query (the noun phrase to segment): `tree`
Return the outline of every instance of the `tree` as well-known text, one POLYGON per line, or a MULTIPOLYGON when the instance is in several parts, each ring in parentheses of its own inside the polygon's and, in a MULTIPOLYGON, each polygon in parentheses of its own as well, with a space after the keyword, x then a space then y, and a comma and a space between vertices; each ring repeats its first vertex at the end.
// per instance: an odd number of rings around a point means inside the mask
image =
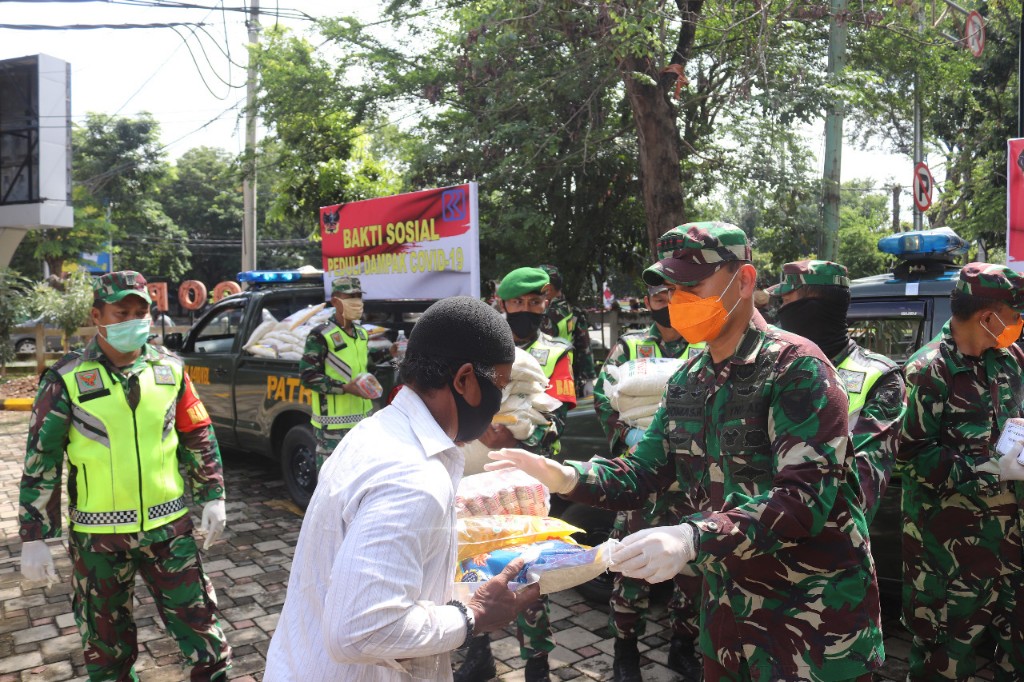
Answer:
POLYGON ((15 350, 11 341, 11 333, 15 325, 21 321, 27 311, 26 300, 31 287, 31 282, 10 268, 0 268, 0 376, 6 376, 6 365, 16 358, 15 350))
POLYGON ((93 300, 92 277, 85 270, 78 270, 61 279, 52 276, 50 281, 38 283, 32 291, 31 304, 34 312, 62 330, 64 350, 69 350, 69 341, 79 327, 88 323, 93 300))

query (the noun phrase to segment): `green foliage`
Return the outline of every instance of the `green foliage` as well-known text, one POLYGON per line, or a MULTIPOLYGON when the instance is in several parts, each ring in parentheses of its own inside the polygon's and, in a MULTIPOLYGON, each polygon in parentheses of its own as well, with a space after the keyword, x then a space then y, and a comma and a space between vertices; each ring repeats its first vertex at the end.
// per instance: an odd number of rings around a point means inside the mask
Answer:
POLYGON ((15 359, 15 351, 10 339, 13 328, 25 317, 28 310, 28 293, 31 287, 31 282, 10 268, 0 268, 0 369, 5 370, 6 364, 15 359))
POLYGON ((89 323, 89 313, 93 301, 92 278, 85 270, 77 270, 61 280, 57 280, 53 283, 43 282, 36 285, 31 293, 31 307, 35 314, 40 315, 63 332, 65 351, 68 347, 68 341, 78 328, 89 323))

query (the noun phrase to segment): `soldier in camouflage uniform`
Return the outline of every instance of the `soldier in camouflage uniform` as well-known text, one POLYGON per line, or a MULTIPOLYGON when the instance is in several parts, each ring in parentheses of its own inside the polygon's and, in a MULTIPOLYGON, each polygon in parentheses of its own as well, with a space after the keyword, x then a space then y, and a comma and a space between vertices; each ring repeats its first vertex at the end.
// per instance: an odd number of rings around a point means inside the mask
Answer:
POLYGON ((1014 343, 1022 332, 1021 313, 1024 308, 1024 277, 1004 266, 973 262, 963 268, 951 294, 952 317, 937 336, 912 356, 905 367, 909 391, 908 409, 903 422, 897 468, 903 479, 903 619, 914 637, 910 657, 909 680, 972 679, 979 645, 996 643, 997 680, 1020 680, 1024 665, 1024 541, 1024 486, 1019 482, 1001 481, 995 445, 1008 418, 1024 416, 1024 354, 1014 343))
POLYGON ((159 614, 192 666, 191 680, 226 680, 231 650, 218 623, 214 590, 202 567, 185 498, 179 460, 188 470, 193 502, 204 503, 203 521, 208 547, 223 530, 225 492, 219 450, 211 422, 179 357, 147 344, 150 299, 144 277, 133 271, 105 274, 95 281, 92 321, 100 330, 84 349, 67 354, 42 374, 31 417, 20 495, 20 535, 23 542, 22 570, 29 578, 54 577, 51 555, 42 540, 61 536, 61 481, 65 455, 68 461, 69 549, 73 564, 73 609, 83 643, 86 667, 91 680, 138 680, 133 665, 139 653, 132 613, 135 577, 139 572, 155 598, 159 614))
MULTIPOLYGON (((494 449, 509 447, 525 448, 545 457, 556 455, 560 446, 559 437, 564 427, 566 415, 577 404, 572 371, 572 353, 568 343, 539 331, 548 302, 543 292, 550 282, 547 272, 539 268, 523 267, 512 271, 502 279, 497 294, 517 346, 529 353, 537 360, 549 381, 547 394, 563 403, 555 412, 544 414, 551 422, 547 425, 537 425, 526 441, 520 441, 503 425, 493 425, 479 438, 480 442, 494 449)), ((524 670, 525 682, 547 682, 549 678, 548 654, 555 646, 551 629, 548 599, 544 597, 517 617, 517 631, 521 656, 526 662, 524 670)), ((496 673, 488 635, 482 635, 471 639, 464 663, 455 673, 455 682, 480 682, 491 679, 496 673)))
POLYGON ((299 366, 301 385, 313 391, 313 413, 311 421, 316 437, 316 466, 317 472, 347 432, 370 413, 373 404, 359 386, 351 379, 369 370, 368 334, 363 327, 354 323, 363 316, 362 290, 359 279, 351 276, 341 276, 333 280, 330 303, 336 309, 335 317, 313 328, 307 337, 299 366))
POLYGON ((805 260, 784 264, 780 283, 769 289, 768 293, 781 299, 782 305, 778 311, 780 327, 813 341, 834 365, 845 384, 850 403, 850 427, 859 478, 862 506, 869 527, 878 510, 892 473, 899 439, 901 421, 906 408, 906 387, 898 365, 885 356, 864 349, 850 338, 846 318, 850 300, 848 272, 844 265, 822 260, 805 260))
POLYGON ((563 281, 559 271, 554 265, 542 265, 539 267, 548 274, 550 282, 547 292, 549 302, 546 316, 542 324, 541 330, 548 335, 562 339, 573 347, 573 358, 572 369, 576 387, 576 393, 581 397, 587 395, 588 385, 597 377, 589 333, 589 321, 583 309, 567 302, 562 291, 563 281))
MULTIPOLYGON (((612 348, 595 384, 594 395, 595 409, 609 442, 612 457, 624 456, 642 436, 643 431, 622 420, 606 394, 607 367, 620 366, 639 357, 689 358, 704 350, 704 344, 689 345, 671 326, 668 307, 672 291, 665 284, 649 287, 644 301, 655 321, 648 330, 630 332, 622 336, 612 348)), ((615 682, 641 681, 638 639, 644 635, 651 588, 647 581, 628 578, 616 572, 610 606, 610 627, 616 639, 615 643, 613 673, 615 682)), ((674 579, 674 588, 668 607, 672 634, 667 662, 668 667, 683 675, 684 680, 700 680, 702 667, 696 653, 699 606, 703 578, 698 575, 679 574, 674 579)), ((617 514, 612 537, 618 539, 648 527, 679 523, 681 519, 697 512, 701 507, 689 491, 683 492, 674 484, 668 491, 649 500, 642 511, 624 511, 617 514)))
POLYGON ((624 539, 612 557, 616 571, 656 582, 693 566, 705 576, 700 639, 706 680, 869 680, 883 659, 878 587, 859 495, 856 468, 848 431, 848 400, 835 370, 818 348, 805 339, 766 325, 752 308, 756 277, 744 231, 725 223, 695 223, 672 229, 659 239, 660 261, 643 273, 648 285, 667 281, 675 291, 670 307, 670 322, 690 342, 706 341, 709 347, 669 381, 663 404, 636 450, 626 457, 560 464, 512 449, 494 456, 526 471, 571 500, 613 509, 634 509, 677 482, 682 490, 701 488, 709 497, 710 509, 687 517, 680 525, 643 530, 624 539))

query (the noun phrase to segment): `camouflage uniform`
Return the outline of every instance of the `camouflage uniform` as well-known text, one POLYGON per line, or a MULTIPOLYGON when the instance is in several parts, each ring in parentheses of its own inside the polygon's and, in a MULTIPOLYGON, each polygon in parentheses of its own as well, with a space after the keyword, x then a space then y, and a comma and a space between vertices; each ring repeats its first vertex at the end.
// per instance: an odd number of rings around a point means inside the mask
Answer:
MULTIPOLYGON (((215 592, 203 569, 192 534, 193 524, 189 513, 157 527, 129 533, 83 532, 75 520, 79 496, 76 467, 69 460, 68 497, 70 513, 69 550, 73 565, 73 605, 76 622, 82 637, 87 671, 92 680, 137 679, 133 666, 139 652, 132 612, 135 574, 139 572, 150 589, 169 634, 174 637, 186 658, 193 664, 192 680, 225 679, 232 652, 217 621, 215 592)), ((145 397, 138 389, 140 374, 152 371, 160 382, 169 364, 182 368, 181 360, 166 351, 146 345, 131 366, 118 368, 108 359, 95 338, 82 350, 68 353, 43 374, 33 406, 20 491, 20 536, 23 542, 61 536, 61 478, 71 430, 92 430, 91 418, 74 406, 61 376, 88 362, 98 362, 124 393, 129 404, 138 406, 145 397)), ((177 455, 187 468, 194 503, 204 503, 225 497, 219 449, 212 426, 187 374, 183 374, 177 400, 177 415, 170 415, 178 437, 177 455)), ((119 290, 137 286, 126 281, 124 272, 100 277, 95 288, 97 298, 116 296, 119 290)), ((142 466, 154 455, 139 451, 142 466)), ((126 419, 137 408, 125 408, 126 419)))
MULTIPOLYGON (((614 457, 625 455, 628 449, 624 439, 631 426, 620 420, 605 393, 606 367, 619 366, 634 359, 630 341, 648 348, 657 347, 661 357, 672 358, 683 357, 689 346, 685 340, 665 341, 656 325, 652 324, 646 332, 638 331, 624 335, 611 350, 595 385, 594 394, 595 408, 609 441, 610 454, 614 457)), ((646 614, 649 607, 650 585, 647 581, 624 577, 621 573, 613 573, 614 585, 610 605, 611 610, 609 625, 615 637, 623 639, 637 639, 643 636, 646 628, 646 614)), ((682 492, 675 486, 667 492, 656 496, 646 503, 642 512, 632 511, 618 512, 612 536, 618 539, 647 527, 677 524, 686 516, 696 513, 701 508, 689 492, 682 492)), ((674 580, 675 584, 669 606, 669 615, 672 632, 690 642, 697 640, 700 593, 703 579, 700 575, 691 576, 680 574, 674 580)))
MULTIPOLYGON (((979 358, 966 355, 958 348, 951 327, 971 323, 954 318, 944 326, 940 334, 911 357, 905 368, 909 389, 909 408, 904 419, 898 467, 903 479, 903 619, 914 637, 910 658, 910 679, 969 679, 976 668, 976 648, 990 637, 998 646, 996 680, 1019 680, 1024 667, 1024 540, 1024 484, 1000 481, 995 443, 1007 419, 1024 416, 1024 355, 1018 346, 986 349, 979 358)), ((1001 301, 1018 311, 1024 308, 1024 278, 1000 265, 970 264, 963 269, 956 289, 971 295, 1001 301)))
MULTIPOLYGON (((898 365, 887 357, 863 348, 848 337, 845 346, 829 358, 843 380, 850 400, 850 428, 859 482, 860 501, 869 528, 879 508, 893 471, 900 434, 900 424, 906 409, 906 386, 898 365)), ((768 289, 769 295, 780 296, 807 286, 819 287, 832 286, 850 289, 846 266, 823 260, 806 260, 784 264, 780 283, 768 289)), ((815 324, 812 320, 805 323, 813 329, 815 324)))
MULTIPOLYGON (((589 320, 582 308, 572 305, 562 296, 550 300, 541 331, 551 336, 560 338, 570 344, 573 350, 572 370, 576 385, 576 394, 583 395, 584 385, 598 377, 597 376, 589 332, 589 320)), ((550 265, 541 265, 541 269, 562 282, 558 269, 550 265)))
MULTIPOLYGON (((865 678, 882 664, 883 654, 878 590, 864 517, 857 500, 857 478, 848 431, 848 402, 836 372, 817 347, 802 338, 768 326, 755 314, 731 358, 715 366, 709 353, 702 353, 669 381, 663 406, 634 452, 626 457, 572 464, 581 475, 570 499, 613 509, 640 508, 650 494, 662 492, 677 482, 682 489, 701 488, 708 496, 710 510, 686 518, 696 529, 696 566, 706 578, 700 637, 706 679, 837 680, 865 678)), ((648 285, 667 279, 689 286, 686 275, 698 269, 707 273, 693 279, 699 281, 730 260, 750 261, 750 252, 741 229, 720 223, 697 223, 673 229, 658 242, 662 260, 644 273, 648 285)))
MULTIPOLYGON (((326 396, 345 394, 344 386, 349 382, 328 376, 326 368, 330 351, 325 335, 337 325, 337 319, 333 318, 313 328, 307 336, 299 365, 301 385, 314 392, 314 400, 323 401, 326 396)), ((327 457, 333 452, 349 429, 331 429, 323 428, 313 423, 316 440, 316 466, 319 471, 327 457)), ((332 283, 332 293, 362 293, 359 278, 344 276, 335 279, 332 283)), ((367 332, 360 325, 354 324, 352 336, 342 329, 341 341, 346 337, 366 342, 368 338, 367 332)), ((352 377, 371 369, 368 357, 362 358, 362 364, 348 367, 352 377)), ((354 420, 350 426, 356 425, 354 420)))

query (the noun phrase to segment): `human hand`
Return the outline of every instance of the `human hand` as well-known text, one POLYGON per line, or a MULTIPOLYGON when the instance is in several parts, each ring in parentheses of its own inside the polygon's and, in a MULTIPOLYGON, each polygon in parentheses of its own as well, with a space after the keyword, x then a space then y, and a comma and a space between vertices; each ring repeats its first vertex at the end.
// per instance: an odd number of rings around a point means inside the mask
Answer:
POLYGON ((221 536, 226 526, 226 512, 224 499, 219 499, 208 502, 204 505, 201 524, 201 530, 206 533, 205 540, 203 546, 204 551, 209 549, 221 536))
POLYGON ((1001 481, 1024 480, 1024 466, 1018 459, 1018 455, 1013 453, 1008 453, 1003 455, 999 459, 999 478, 1001 481))
POLYGON ((540 596, 540 584, 535 582, 514 592, 509 589, 508 584, 523 568, 524 560, 520 558, 510 562, 503 571, 480 586, 476 591, 467 606, 473 611, 475 622, 474 632, 482 634, 500 629, 512 621, 517 615, 531 606, 540 596))
POLYGON ((481 443, 494 450, 498 450, 504 448, 511 448, 518 445, 518 441, 505 425, 492 423, 488 427, 478 439, 481 443))
POLYGON ((489 453, 489 458, 495 461, 484 465, 484 469, 489 471, 512 468, 517 468, 536 479, 547 487, 552 493, 568 493, 575 487, 578 481, 578 474, 574 468, 561 464, 554 460, 519 449, 511 448, 504 448, 498 451, 489 453))
POLYGON ((652 584, 665 581, 680 573, 696 556, 694 533, 694 526, 688 523, 678 525, 648 528, 625 537, 613 552, 611 570, 620 572, 627 577, 646 580, 652 584))
POLYGON ((50 548, 41 540, 23 542, 20 561, 20 571, 26 579, 34 581, 46 580, 50 583, 57 582, 59 578, 56 572, 50 548))

